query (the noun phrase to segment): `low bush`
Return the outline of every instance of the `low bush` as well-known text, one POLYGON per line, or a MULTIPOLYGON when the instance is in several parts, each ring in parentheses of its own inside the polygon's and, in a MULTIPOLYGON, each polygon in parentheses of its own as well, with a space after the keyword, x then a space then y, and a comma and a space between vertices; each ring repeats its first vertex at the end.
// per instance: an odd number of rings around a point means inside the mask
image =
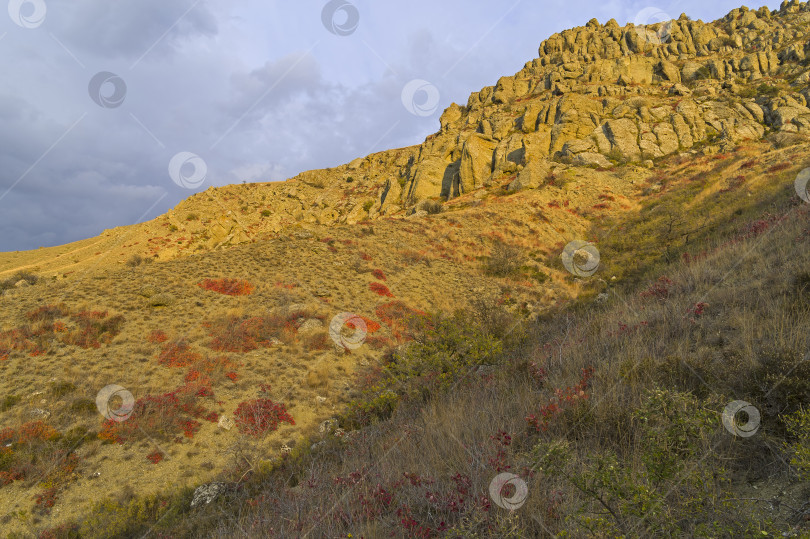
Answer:
POLYGON ((438 214, 442 212, 443 206, 440 201, 429 200, 422 203, 421 208, 429 214, 433 215, 438 214))
POLYGON ((171 367, 185 367, 193 364, 201 360, 202 356, 198 353, 193 351, 188 342, 182 339, 178 339, 165 343, 162 347, 157 358, 159 364, 171 367))
POLYGON ((216 422, 218 418, 216 413, 207 409, 205 405, 207 399, 213 400, 214 395, 210 387, 195 383, 189 383, 167 393, 159 395, 148 395, 135 401, 130 417, 124 421, 118 422, 109 419, 104 422, 98 436, 102 440, 119 443, 151 438, 167 441, 176 439, 181 433, 191 439, 201 426, 199 419, 216 422))
POLYGON ((25 281, 29 285, 34 285, 38 283, 40 279, 37 275, 27 271, 19 271, 9 278, 4 280, 0 280, 0 291, 7 290, 13 288, 21 281, 25 281))
POLYGON ((488 276, 502 277, 506 277, 514 275, 518 273, 525 260, 523 252, 520 248, 498 241, 493 245, 490 256, 485 259, 484 266, 484 271, 488 276))
POLYGON ((78 463, 78 456, 72 452, 81 444, 70 438, 64 437, 52 426, 41 419, 22 424, 19 428, 6 428, 0 431, 0 487, 21 480, 36 479, 44 484, 61 484, 72 474, 78 463))
POLYGON ((418 319, 427 313, 412 308, 403 302, 398 300, 379 305, 374 311, 378 319, 388 326, 395 338, 399 340, 406 340, 412 337, 418 324, 418 319))
POLYGON ((102 344, 107 344, 120 333, 125 320, 122 315, 111 316, 105 311, 83 311, 73 314, 63 305, 46 305, 28 313, 25 317, 35 323, 22 325, 14 329, 0 332, 0 361, 8 358, 12 351, 21 351, 33 356, 40 356, 48 353, 56 342, 77 346, 88 349, 101 347, 102 344))
MULTIPOLYGON (((241 433, 259 437, 276 430, 280 423, 288 423, 295 426, 294 418, 287 412, 284 404, 274 402, 270 399, 265 397, 241 402, 234 413, 236 426, 241 433)), ((269 386, 261 385, 261 394, 269 394, 269 386)))
POLYGON ((222 294, 233 296, 240 296, 249 295, 254 291, 254 287, 250 282, 242 280, 227 278, 222 278, 218 279, 206 279, 197 285, 204 289, 222 294))
POLYGON ((294 340, 297 333, 297 319, 304 317, 306 313, 294 312, 284 316, 269 314, 263 316, 247 317, 230 316, 204 322, 203 326, 208 329, 209 335, 212 339, 207 346, 213 350, 223 352, 237 352, 242 353, 271 346, 276 342, 290 342, 294 340))
POLYGON ((370 290, 380 296, 387 297, 394 297, 394 295, 389 289, 389 288, 381 283, 373 282, 369 284, 370 290))

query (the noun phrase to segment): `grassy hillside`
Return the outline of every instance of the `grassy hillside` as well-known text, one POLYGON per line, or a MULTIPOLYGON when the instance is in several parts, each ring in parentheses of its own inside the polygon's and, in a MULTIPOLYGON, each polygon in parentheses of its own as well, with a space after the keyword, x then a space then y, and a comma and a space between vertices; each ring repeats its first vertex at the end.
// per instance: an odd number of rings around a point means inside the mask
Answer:
MULTIPOLYGON (((151 422, 144 441, 132 428, 114 430, 107 444, 85 438, 83 459, 122 451, 168 476, 176 465, 190 476, 179 489, 143 491, 130 469, 113 479, 131 486, 111 491, 92 507, 44 537, 172 536, 367 537, 731 537, 810 536, 810 341, 810 206, 796 196, 793 179, 807 165, 806 144, 776 149, 752 143, 731 153, 662 161, 642 185, 636 211, 594 219, 585 236, 596 239, 602 263, 592 277, 567 276, 559 255, 542 258, 545 270, 576 293, 540 312, 530 313, 513 275, 525 270, 510 259, 528 255, 526 246, 514 241, 490 243, 489 256, 460 265, 494 288, 451 302, 452 275, 431 250, 408 263, 374 251, 380 271, 357 284, 343 280, 331 290, 344 305, 365 313, 374 332, 362 348, 320 358, 301 335, 281 332, 279 354, 227 354, 240 362, 235 383, 213 366, 210 387, 223 402, 183 398, 221 413, 249 396, 288 404, 295 427, 275 408, 252 417, 278 420, 278 431, 257 437, 247 430, 232 438, 220 461, 193 459, 207 449, 191 439, 175 446, 151 422), (207 462, 218 482, 214 502, 189 507, 207 462), (153 449, 146 439, 168 448, 169 458, 153 464, 142 458, 153 449), (368 280, 386 285, 397 297, 374 301, 368 280), (295 371, 316 387, 321 373, 329 387, 294 390, 295 371), (517 477, 501 491, 491 492, 493 479, 505 472, 517 477), (305 403, 326 394, 326 410, 305 403), (743 401, 754 406, 734 415, 733 404, 743 401), (414 286, 410 266, 418 265, 421 286, 414 286), (317 370, 324 362, 331 366, 328 375, 317 370)), ((279 266, 302 246, 281 244, 272 253, 249 249, 256 261, 227 254, 149 266, 155 285, 183 277, 190 284, 160 326, 171 339, 183 334, 196 352, 212 346, 197 322, 218 316, 256 317, 256 305, 287 305, 318 284, 299 261, 240 300, 192 285, 227 264, 231 276, 254 276, 263 262, 279 266), (297 278, 301 287, 274 286, 297 278), (241 300, 242 312, 224 312, 241 300)), ((60 436, 40 432, 26 443, 55 459, 80 434, 59 428, 60 436)), ((466 229, 479 219, 461 211, 426 217, 420 230, 446 229, 449 214, 466 229)), ((395 245, 426 240, 414 231, 375 226, 374 240, 393 236, 395 245)), ((140 372, 101 354, 95 368, 114 371, 121 380, 140 372)), ((193 434, 212 447, 226 434, 210 423, 193 434)), ((154 345, 128 366, 161 361, 160 345, 154 345)), ((303 318, 328 320, 331 310, 313 304, 303 318)), ((120 281, 109 297, 138 297, 120 281)), ((151 366, 153 386, 172 366, 151 366)), ((50 394, 76 392, 63 382, 53 382, 50 394)), ((337 249, 348 227, 323 244, 337 249)), ((145 337, 154 324, 140 323, 137 331, 145 337)), ((28 361, 30 381, 42 367, 28 361)), ((138 315, 116 306, 128 321, 138 315)), ((537 217, 557 208, 548 201, 537 217)), ((368 255, 372 245, 355 246, 368 255)), ((237 331, 218 336, 251 336, 237 331)))

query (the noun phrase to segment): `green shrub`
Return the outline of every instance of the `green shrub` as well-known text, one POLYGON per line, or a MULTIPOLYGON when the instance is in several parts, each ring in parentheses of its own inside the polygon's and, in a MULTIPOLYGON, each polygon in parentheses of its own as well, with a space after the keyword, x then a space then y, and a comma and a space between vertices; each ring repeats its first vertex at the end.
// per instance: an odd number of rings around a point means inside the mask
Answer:
POLYGON ((6 411, 13 407, 21 401, 21 397, 16 395, 6 395, 0 403, 0 411, 6 411))
POLYGON ((127 260, 127 265, 131 267, 136 267, 140 265, 144 262, 144 258, 140 255, 136 254, 131 257, 127 260))
POLYGON ((789 433, 794 437, 794 441, 788 446, 793 454, 791 463, 797 467, 800 473, 806 480, 810 480, 810 408, 804 409, 804 408, 784 418, 783 419, 788 428, 789 433))
POLYGON ((490 256, 485 259, 484 267, 484 271, 488 276, 505 277, 515 275, 520 269, 524 260, 524 254, 520 248, 499 241, 494 244, 490 256))
POLYGON ((442 202, 438 201, 429 200, 422 203, 422 209, 428 213, 432 215, 436 214, 441 213, 442 209, 442 202))
POLYGON ((421 326, 417 332, 417 338, 396 355, 390 369, 400 386, 405 386, 406 392, 414 385, 419 391, 427 385, 447 388, 461 376, 468 374, 473 367, 496 362, 502 350, 501 342, 481 327, 472 322, 460 311, 451 316, 439 314, 420 320, 421 326))
MULTIPOLYGON (((532 449, 537 468, 547 477, 562 481, 573 487, 579 501, 574 503, 568 530, 575 536, 589 532, 598 536, 672 536, 680 534, 691 527, 693 533, 703 526, 715 526, 717 515, 725 511, 725 506, 719 498, 719 475, 723 474, 722 465, 714 457, 712 440, 720 427, 711 406, 719 407, 719 402, 705 402, 688 393, 660 390, 649 391, 642 405, 630 415, 640 428, 634 431, 633 453, 622 456, 614 450, 596 450, 590 447, 577 448, 572 441, 563 438, 539 443, 532 449), (689 524, 671 519, 673 514, 690 514, 689 524)), ((723 525, 732 526, 733 521, 723 525)))
POLYGON ((93 399, 87 398, 78 398, 71 403, 69 408, 71 412, 82 415, 88 415, 92 414, 97 413, 97 407, 96 403, 93 399))
POLYGON ((69 382, 64 381, 52 384, 51 388, 51 392, 55 398, 59 398, 63 397, 71 393, 76 390, 76 386, 69 382))
POLYGON ((34 285, 41 279, 36 275, 27 271, 19 271, 9 278, 5 280, 0 281, 0 290, 5 290, 14 288, 17 283, 21 281, 25 281, 30 285, 34 285))

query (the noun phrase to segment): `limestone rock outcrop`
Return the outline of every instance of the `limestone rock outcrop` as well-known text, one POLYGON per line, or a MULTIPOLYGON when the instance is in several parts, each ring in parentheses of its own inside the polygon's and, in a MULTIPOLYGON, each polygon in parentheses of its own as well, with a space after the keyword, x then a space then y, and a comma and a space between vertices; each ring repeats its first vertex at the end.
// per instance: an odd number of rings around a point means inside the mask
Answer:
POLYGON ((439 117, 439 130, 419 145, 372 154, 331 169, 305 172, 281 184, 258 184, 217 188, 194 196, 171 213, 165 225, 191 236, 191 248, 210 248, 252 241, 258 233, 278 234, 289 228, 346 223, 359 223, 383 217, 412 215, 420 201, 439 198, 452 199, 491 185, 513 190, 542 188, 556 161, 580 167, 607 168, 624 163, 650 164, 653 160, 677 153, 727 151, 746 140, 810 135, 810 41, 805 30, 810 27, 810 3, 785 0, 778 10, 738 8, 716 21, 707 23, 681 15, 675 20, 644 26, 592 19, 585 25, 553 34, 540 43, 537 56, 515 74, 471 94, 465 104, 452 104, 439 117), (256 196, 242 196, 252 189, 265 189, 261 204, 244 202, 256 196), (197 222, 187 217, 202 208, 205 215, 197 222))

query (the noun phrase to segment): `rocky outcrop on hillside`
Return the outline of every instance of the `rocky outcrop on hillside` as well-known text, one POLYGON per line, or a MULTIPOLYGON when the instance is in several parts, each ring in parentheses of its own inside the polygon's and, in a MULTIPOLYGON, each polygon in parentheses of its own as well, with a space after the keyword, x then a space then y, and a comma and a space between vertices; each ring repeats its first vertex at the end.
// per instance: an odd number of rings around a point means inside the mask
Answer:
POLYGON ((485 187, 528 189, 544 186, 560 169, 578 166, 604 168, 627 162, 653 167, 655 159, 675 153, 711 153, 729 150, 742 141, 771 137, 776 143, 810 134, 810 4, 791 0, 773 12, 764 7, 754 11, 742 7, 713 22, 692 21, 685 14, 674 20, 649 26, 619 25, 614 19, 602 24, 594 18, 585 25, 552 35, 540 44, 539 56, 514 75, 472 94, 465 105, 453 104, 440 116, 440 129, 420 145, 377 153, 335 168, 305 172, 285 182, 226 186, 196 194, 154 223, 149 255, 168 257, 262 239, 294 228, 358 223, 384 216, 422 215, 417 205, 428 199, 451 199, 485 187))
POLYGON ((605 167, 617 162, 647 162, 677 152, 708 146, 707 151, 728 148, 745 139, 758 140, 771 131, 802 134, 810 133, 810 39, 810 3, 785 2, 778 11, 737 9, 712 24, 689 20, 687 16, 651 26, 621 26, 613 19, 602 25, 594 18, 585 25, 553 35, 541 43, 538 57, 513 76, 501 78, 496 85, 472 94, 466 106, 452 105, 441 116, 441 130, 420 145, 417 158, 409 168, 402 199, 416 200, 427 197, 454 197, 501 179, 511 179, 510 189, 534 187, 542 183, 552 161, 562 161, 576 165, 605 167))

